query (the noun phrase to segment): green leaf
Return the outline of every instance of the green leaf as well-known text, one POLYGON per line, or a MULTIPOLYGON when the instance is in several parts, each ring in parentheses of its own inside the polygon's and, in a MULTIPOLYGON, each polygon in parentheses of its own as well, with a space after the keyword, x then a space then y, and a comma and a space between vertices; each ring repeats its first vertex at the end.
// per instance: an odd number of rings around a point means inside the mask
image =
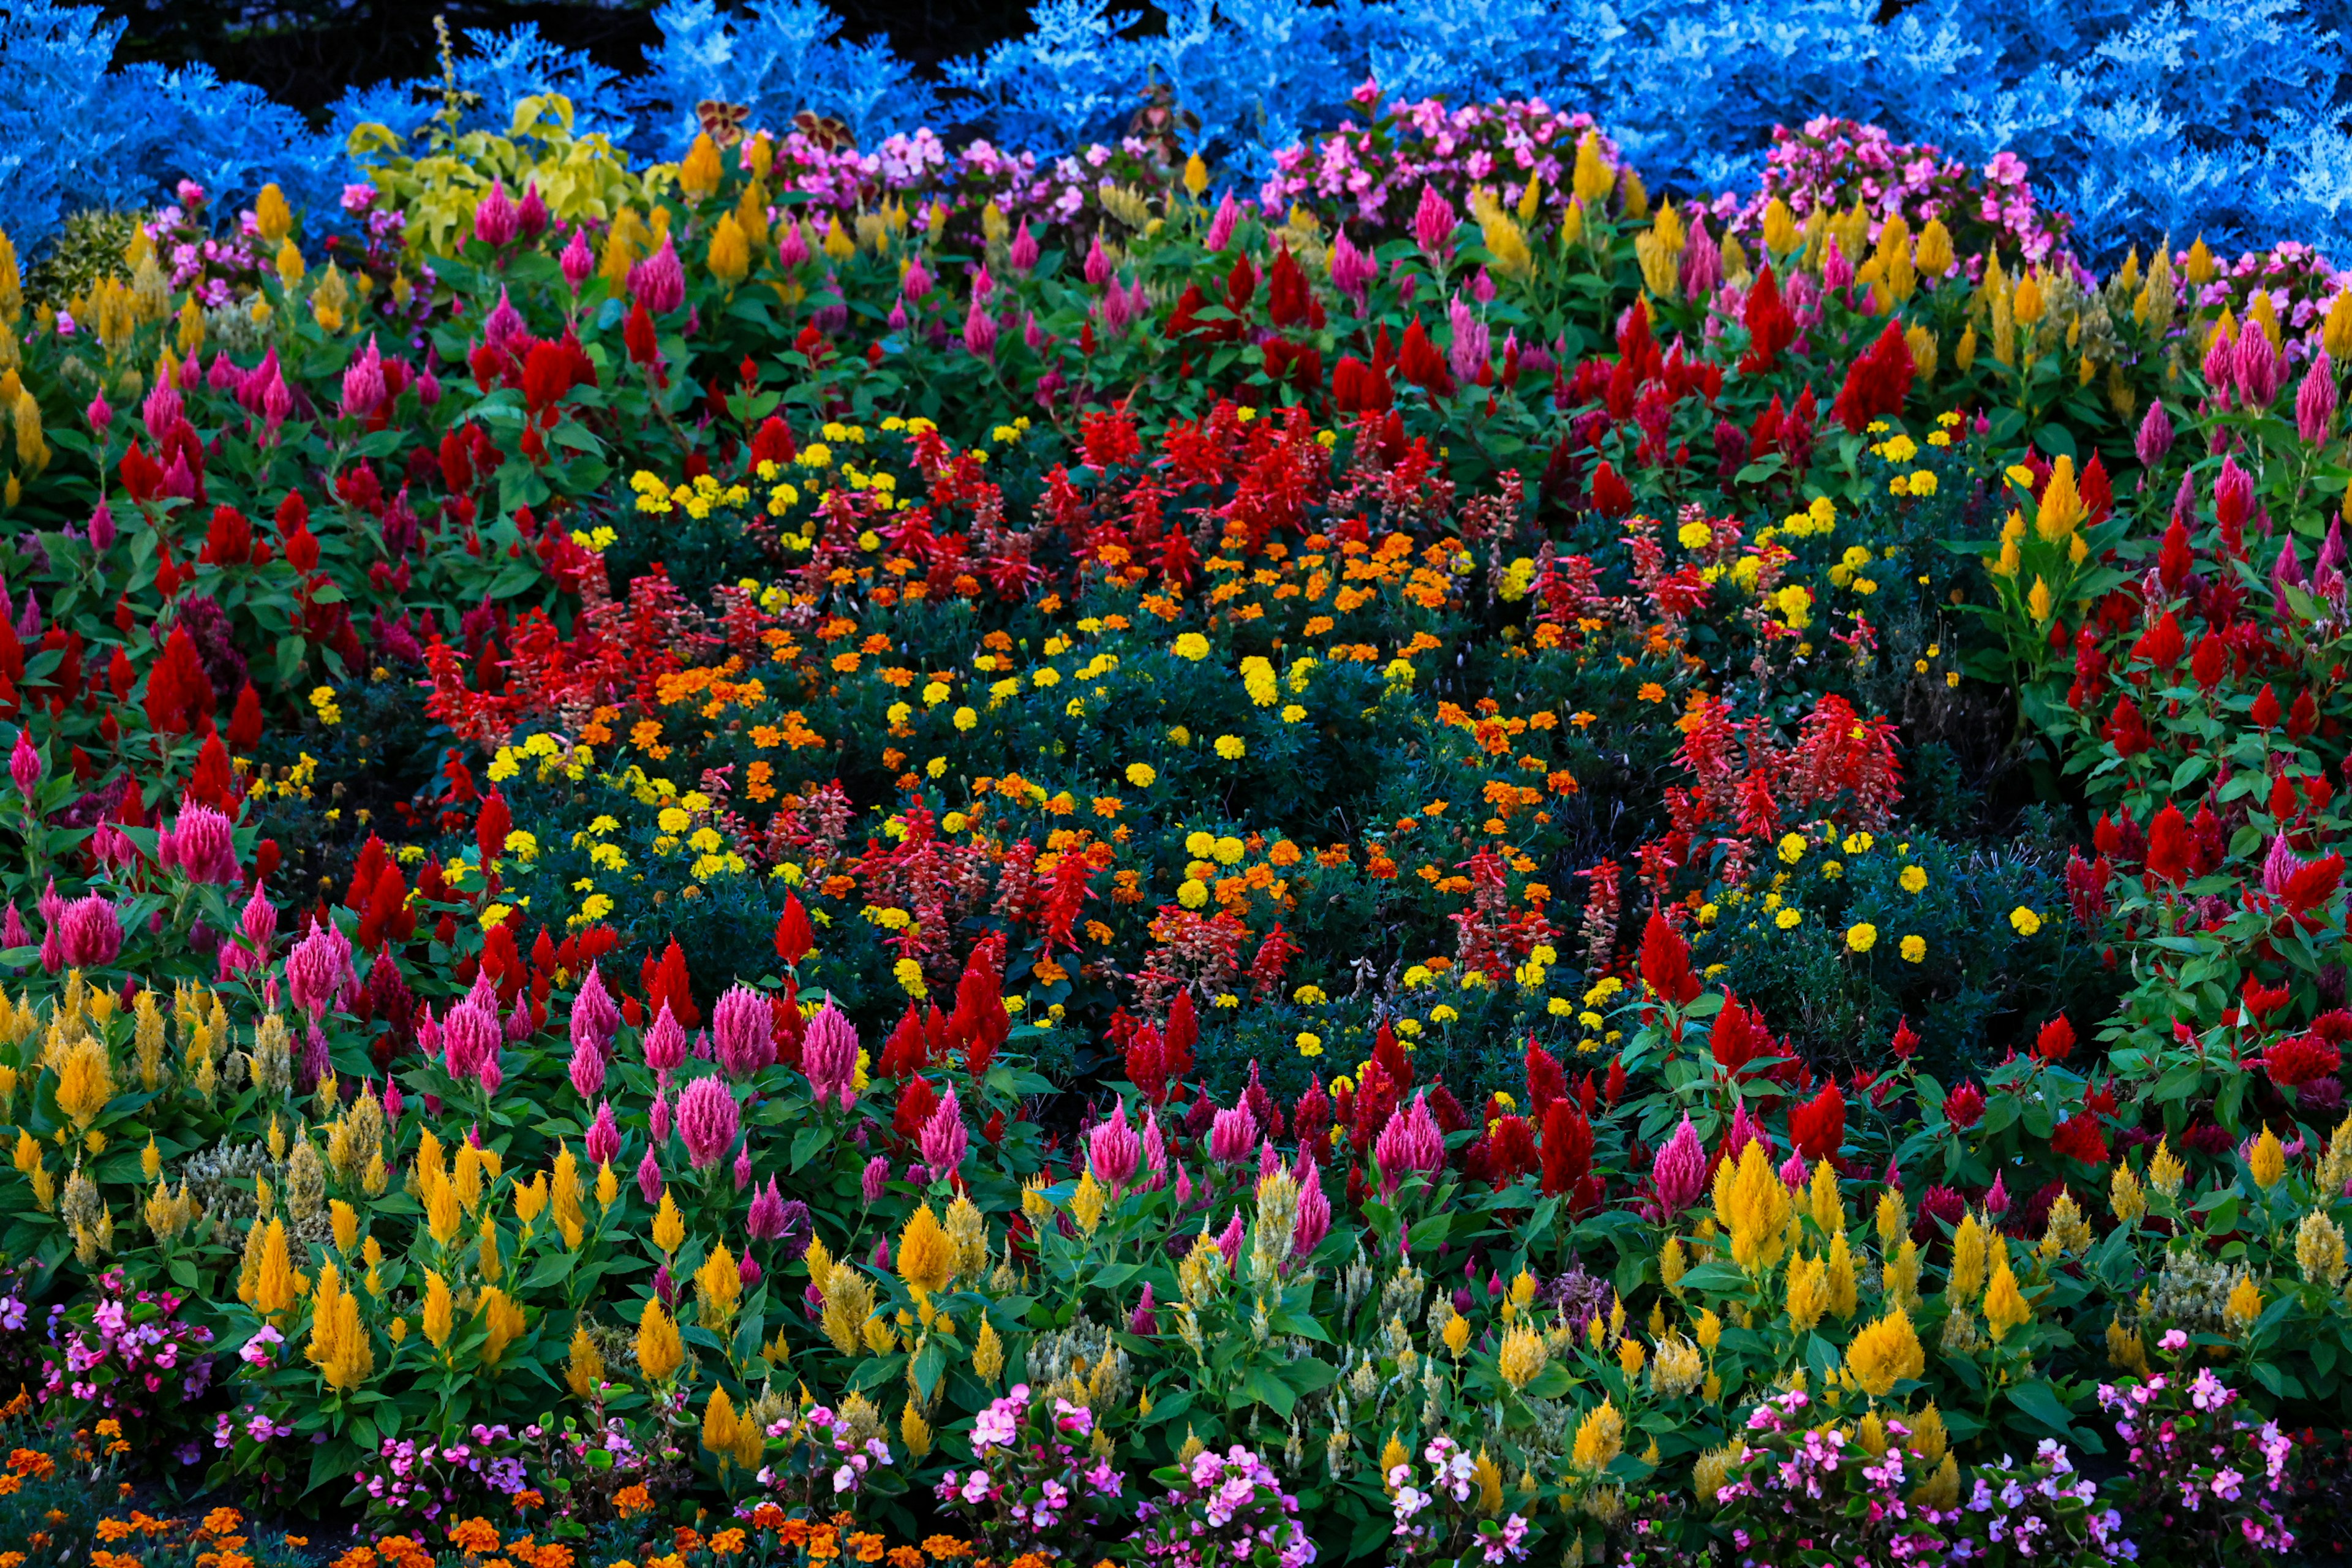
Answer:
POLYGON ((1277 1417, 1286 1420, 1295 1405, 1297 1394, 1275 1369, 1261 1365, 1252 1367, 1238 1391, 1244 1403, 1263 1404, 1274 1411, 1277 1417))
POLYGON ((2011 1385, 2007 1392, 2011 1404, 2028 1419, 2065 1439, 2080 1444, 2084 1436, 2072 1424, 2072 1411, 2048 1381, 2036 1380, 2011 1385))
POLYGON ((822 1125, 812 1125, 802 1129, 794 1137, 790 1152, 788 1172, 797 1172, 829 1141, 829 1131, 822 1125))

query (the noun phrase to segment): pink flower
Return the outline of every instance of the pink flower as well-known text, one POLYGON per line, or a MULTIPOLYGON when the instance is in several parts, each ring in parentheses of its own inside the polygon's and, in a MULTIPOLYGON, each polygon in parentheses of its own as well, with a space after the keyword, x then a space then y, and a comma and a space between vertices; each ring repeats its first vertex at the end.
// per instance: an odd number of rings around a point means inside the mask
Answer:
POLYGON ((124 935, 118 908, 102 895, 91 893, 68 905, 59 920, 57 932, 64 964, 70 968, 93 969, 110 965, 121 952, 124 935))
POLYGON ((1093 1173, 1118 1195, 1134 1176, 1141 1157, 1141 1142, 1128 1119, 1123 1100, 1115 1102, 1114 1117, 1097 1125, 1087 1135, 1088 1159, 1093 1173))
POLYGON ((35 805, 37 794, 45 775, 46 766, 40 755, 31 743, 28 728, 20 728, 11 754, 10 772, 13 781, 28 805, 35 805))
POLYGON ((1432 1175, 1444 1166, 1444 1138, 1427 1105, 1426 1090, 1417 1093, 1412 1105, 1395 1110, 1375 1142, 1374 1154, 1381 1174, 1383 1195, 1391 1194, 1408 1171, 1432 1175))
POLYGON ((515 238, 519 229, 519 215, 515 205, 506 191, 502 178, 495 182, 492 191, 484 195, 478 204, 473 225, 475 237, 492 247, 504 247, 515 238))
POLYGON ((670 238, 665 235, 661 247, 654 255, 633 264, 628 273, 628 289, 634 300, 644 305, 649 312, 657 315, 677 309, 684 300, 685 281, 682 266, 670 238))
POLYGON ((503 1032, 496 1015, 485 1012, 470 996, 453 1006, 442 1024, 441 1037, 446 1067, 451 1078, 462 1081, 481 1079, 485 1062, 495 1062, 499 1053, 503 1032))
POLYGON ((621 1138, 609 1101, 600 1101, 598 1111, 584 1137, 585 1150, 590 1165, 600 1167, 610 1163, 619 1153, 621 1138))
POLYGON ((1451 253, 1452 235, 1456 224, 1456 216, 1451 205, 1436 193, 1433 185, 1425 182, 1412 221, 1415 242, 1434 260, 1441 262, 1451 253))
POLYGON ((819 1106, 837 1095, 842 1109, 846 1110, 856 1102, 854 1085, 859 1046, 856 1027, 828 996, 816 1014, 810 1019, 803 1044, 803 1065, 819 1106))
POLYGON ((1205 239, 1205 247, 1212 252, 1221 252, 1231 240, 1240 215, 1239 208, 1232 192, 1227 190, 1213 216, 1205 239))
POLYGON ((646 1062, 663 1082, 686 1058, 688 1043, 684 1029, 677 1021, 667 1003, 664 1000, 653 1026, 646 1031, 642 1044, 646 1062))
POLYGON ((159 834, 157 859, 167 869, 177 868, 194 882, 217 884, 233 883, 238 879, 238 868, 229 819, 208 804, 184 799, 176 824, 159 834))
POLYGON ((1331 1205, 1322 1188, 1318 1167, 1312 1158, 1302 1154, 1299 1164, 1302 1169, 1298 1178, 1298 1198, 1292 1241, 1294 1253, 1302 1258, 1311 1254, 1330 1229, 1332 1215, 1331 1205))
POLYGON ((755 1192, 746 1222, 747 1234, 756 1240, 774 1240, 784 1233, 786 1220, 784 1206, 775 1178, 772 1176, 765 1187, 755 1192))
POLYGON ((962 339, 967 350, 976 357, 992 363, 999 331, 998 324, 988 312, 982 299, 976 295, 971 301, 962 330, 962 339))
POLYGON ((583 1048, 602 1057, 609 1057, 612 1040, 622 1020, 604 984, 597 964, 593 961, 572 1001, 570 1017, 570 1034, 576 1052, 583 1048))
POLYGON ((308 933, 295 947, 287 959, 287 977, 294 1003, 316 1021, 331 1009, 341 1007, 359 988, 349 941, 339 927, 331 923, 321 926, 314 917, 308 933))
POLYGON ((1234 1163, 1247 1158, 1255 1147, 1258 1131, 1255 1121, 1245 1104, 1215 1112, 1212 1125, 1210 1148, 1211 1157, 1221 1163, 1234 1163))
POLYGON ((773 1015, 766 997, 739 984, 721 996, 714 1009, 713 1025, 718 1061, 730 1078, 740 1080, 750 1077, 774 1062, 773 1015))
POLYGON ((1654 1161, 1653 1178, 1665 1221, 1670 1223, 1697 1200, 1705 1183, 1707 1162, 1704 1144, 1686 1112, 1673 1137, 1659 1150, 1654 1161))
POLYGON ((865 1203, 869 1205, 880 1201, 885 1194, 889 1175, 889 1162, 886 1156, 877 1155, 869 1160, 863 1171, 861 1178, 861 1191, 865 1203))
POLYGON ((688 1084, 680 1096, 677 1113, 678 1132, 687 1148, 693 1169, 699 1171, 709 1167, 727 1152, 740 1130, 740 1109, 731 1092, 718 1077, 702 1077, 688 1084))
POLYGON ((341 417, 365 421, 386 401, 386 384, 375 338, 372 334, 364 350, 346 368, 343 374, 341 417))
POLYGON ((2324 444, 2329 437, 2338 401, 2330 356, 2323 350, 2315 357, 2298 391, 2296 407, 2298 432, 2305 444, 2315 447, 2324 444))
POLYGON ((1034 268, 1040 258, 1040 247, 1030 230, 1025 215, 1022 219, 1008 249, 1008 261, 1014 270, 1025 274, 1034 268))
POLYGON ((954 1088, 949 1088, 919 1131, 919 1142, 923 1159, 934 1180, 950 1179, 960 1170, 970 1142, 961 1117, 960 1102, 954 1088))
POLYGON ((569 1075, 572 1086, 584 1101, 594 1100, 602 1090, 606 1073, 606 1064, 602 1054, 592 1042, 584 1042, 575 1034, 569 1075))
POLYGON ((1245 1225, 1240 1209, 1235 1207, 1225 1229, 1214 1238, 1213 1245, 1223 1253, 1229 1269, 1237 1268, 1245 1234, 1245 1225))
POLYGON ((653 1148, 649 1145, 641 1161, 635 1178, 642 1196, 648 1205, 657 1204, 666 1186, 659 1163, 653 1148))
POLYGON ((560 258, 561 270, 572 290, 576 294, 594 270, 595 263, 593 255, 586 241, 584 226, 575 226, 569 241, 560 258))

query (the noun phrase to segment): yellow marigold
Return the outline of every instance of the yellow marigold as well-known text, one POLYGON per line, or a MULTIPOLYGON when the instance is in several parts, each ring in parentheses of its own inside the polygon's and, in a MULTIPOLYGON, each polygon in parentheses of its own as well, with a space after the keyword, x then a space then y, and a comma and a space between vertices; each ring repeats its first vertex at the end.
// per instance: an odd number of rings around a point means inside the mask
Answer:
POLYGON ((1855 1382, 1873 1398, 1887 1398, 1897 1382, 1919 1379, 1925 1372, 1924 1352, 1907 1314, 1899 1307, 1857 1331, 1846 1350, 1847 1366, 1855 1382))
POLYGON ((2003 1342, 2011 1331, 2031 1321, 2032 1314, 2019 1288, 2005 1254, 1999 1260, 1985 1296, 1983 1305, 1988 1325, 1996 1342, 2003 1342))
POLYGON ((660 1383, 674 1374, 684 1363, 684 1350, 677 1329, 656 1298, 648 1298, 644 1305, 635 1346, 639 1369, 648 1383, 660 1383))
POLYGON ((909 1288, 922 1297, 942 1290, 953 1275, 956 1249, 928 1202, 911 1216, 901 1233, 896 1260, 898 1272, 909 1288))

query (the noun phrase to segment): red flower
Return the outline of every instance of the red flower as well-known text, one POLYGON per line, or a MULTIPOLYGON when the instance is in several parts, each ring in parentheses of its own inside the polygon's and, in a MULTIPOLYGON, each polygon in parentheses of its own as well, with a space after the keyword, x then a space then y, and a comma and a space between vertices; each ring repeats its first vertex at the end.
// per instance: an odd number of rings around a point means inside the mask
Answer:
POLYGON ((1899 322, 1892 318, 1867 352, 1853 362, 1831 412, 1853 434, 1861 434, 1872 421, 1901 413, 1916 370, 1899 322))
POLYGON ((1699 995, 1701 985, 1690 967, 1688 944, 1654 906, 1646 925, 1641 950, 1641 977, 1663 999, 1675 1007, 1685 1006, 1699 995))
POLYGON ((1455 388, 1444 356, 1434 346, 1418 320, 1408 325, 1399 350, 1396 368, 1405 380, 1437 397, 1450 395, 1455 388))
POLYGON ((1540 1150, 1542 1190, 1548 1194, 1559 1195, 1580 1187, 1589 1177, 1595 1139, 1591 1124, 1573 1100, 1563 1098, 1551 1103, 1545 1114, 1540 1150))
POLYGON ((163 655, 150 673, 143 705, 152 727, 162 733, 177 733, 191 731, 196 719, 213 712, 215 702, 212 688, 192 638, 184 626, 175 622, 167 637, 163 655))
POLYGON ((1964 1082, 1946 1092, 1942 1108, 1948 1123, 1955 1130, 1964 1130, 1974 1127, 1981 1119, 1985 1109, 1985 1099, 1981 1089, 1972 1083, 1964 1082))
POLYGON ((2191 657, 2191 673, 2200 687, 2209 692, 2217 687, 2228 671, 2230 661, 2230 649, 2221 637, 2210 632, 2201 637, 2191 657))
POLYGON ((1898 1020, 1898 1026, 1890 1043, 1890 1048, 1898 1059, 1907 1061, 1917 1050, 1920 1039, 1908 1024, 1906 1016, 1898 1020))
POLYGON ((2147 875, 2178 886, 2190 869, 2192 848, 2189 825, 2175 805, 2168 802, 2152 821, 2148 834, 2146 867, 2147 875))
POLYGON ((2155 626, 2151 627, 2137 639, 2130 653, 2134 659, 2146 661, 2160 670, 2168 671, 2179 662, 2185 650, 2185 638, 2173 614, 2168 609, 2155 626))
POLYGON ((1624 516, 1633 509, 1633 497, 1630 489, 1610 463, 1603 461, 1595 471, 1591 485, 1590 500, 1591 508, 1612 518, 1624 516))
POLYGON ((2251 722, 2258 729, 2268 730, 2277 727, 2282 715, 2282 708, 2273 688, 2267 681, 2258 694, 2250 714, 2251 722))
POLYGON ((1790 1128, 1791 1142, 1810 1163, 1832 1155, 1843 1142, 1845 1113, 1844 1099, 1834 1081, 1829 1083, 1811 1100, 1791 1110, 1790 1128))
POLYGON ((2177 514, 2172 520, 2165 535, 2158 557, 2159 579, 2167 595, 2179 593, 2193 567, 2193 555, 2186 526, 2177 514))
POLYGON ((2068 1118, 2058 1125, 2052 1134, 2051 1148, 2054 1153, 2095 1165, 2105 1165, 2109 1162, 2110 1154, 2097 1115, 2086 1110, 2068 1118))
POLYGON ((2293 1037, 2272 1045, 2262 1064, 2273 1083, 2281 1089, 2294 1089, 2320 1079, 2331 1077, 2340 1070, 2343 1058, 2339 1047, 2315 1033, 2293 1037))
POLYGON ((2044 1062, 2056 1063, 2065 1060, 2074 1047, 2076 1037, 2070 1021, 2063 1014, 2043 1026, 2040 1031, 2034 1047, 2035 1055, 2044 1062))
POLYGON ((2102 734, 2122 757, 2128 758, 2148 751, 2153 743, 2140 710, 2131 697, 2126 695, 2120 698, 2102 734))
POLYGON ((814 933, 804 910, 795 894, 788 892, 785 905, 776 922, 773 938, 775 949, 787 965, 794 966, 814 949, 814 933))
POLYGON ((1342 356, 1335 365, 1332 377, 1333 404, 1339 412, 1349 415, 1386 411, 1392 405, 1393 393, 1384 371, 1352 356, 1342 356))
MULTIPOLYGON (((1738 367, 1742 375, 1755 375, 1769 370, 1780 353, 1794 341, 1798 325, 1786 308, 1772 267, 1768 263, 1760 271, 1748 296, 1742 318, 1750 336, 1750 344, 1738 367)), ((1753 445, 1760 452, 1770 437, 1759 433, 1753 445)), ((1770 414, 1778 415, 1777 393, 1770 414)))

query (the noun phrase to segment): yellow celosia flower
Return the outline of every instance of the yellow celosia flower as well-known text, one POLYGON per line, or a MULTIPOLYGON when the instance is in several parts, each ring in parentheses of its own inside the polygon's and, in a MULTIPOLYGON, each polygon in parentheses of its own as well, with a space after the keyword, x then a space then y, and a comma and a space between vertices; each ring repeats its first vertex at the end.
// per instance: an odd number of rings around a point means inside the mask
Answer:
POLYGON ((2002 1342, 2014 1330, 2031 1321, 2032 1314, 2019 1288, 2005 1254, 2000 1259, 1985 1296, 1983 1305, 1988 1326, 1996 1343, 2002 1342))
POLYGON ((1777 1264, 1786 1248, 1785 1233, 1792 1210, 1790 1195, 1759 1142, 1749 1141, 1736 1166, 1727 1163, 1718 1170, 1714 1191, 1714 1208, 1718 1222, 1729 1232, 1733 1259, 1738 1266, 1751 1272, 1766 1270, 1777 1264))
POLYGON ((2249 1156, 2250 1171, 2256 1184, 2266 1192, 2279 1184, 2285 1174, 2285 1156, 2284 1147, 2274 1131, 2265 1126, 2249 1156))
POLYGON ((1507 1331, 1497 1354, 1498 1370, 1505 1382, 1515 1390, 1523 1390, 1545 1369, 1549 1356, 1543 1339, 1523 1322, 1517 1322, 1507 1331))
POLYGON ((714 1246, 695 1278, 701 1324, 715 1331, 723 1331, 734 1315, 740 1294, 741 1282, 738 1264, 723 1244, 714 1246))
POLYGON ((685 1229, 682 1215, 666 1186, 661 1196, 653 1230, 653 1239, 657 1249, 666 1255, 674 1255, 685 1240, 685 1229))
POLYGON ((446 1345, 452 1331, 454 1317, 454 1299, 446 1279, 436 1271, 427 1269, 425 1277, 425 1290, 422 1310, 422 1329, 427 1340, 436 1350, 446 1345))
POLYGON ((486 1337, 479 1353, 484 1366, 496 1366, 510 1344, 523 1333, 527 1325, 523 1310, 498 1287, 485 1288, 475 1315, 485 1322, 486 1337))
POLYGON ((602 1357, 583 1326, 577 1326, 571 1341, 565 1375, 567 1385, 576 1396, 583 1400, 589 1399, 605 1377, 605 1368, 602 1357))
POLYGON ((895 1263, 902 1279, 921 1297, 940 1292, 953 1276, 956 1249, 928 1203, 920 1205, 901 1232, 895 1263))
POLYGON ((1622 1451, 1623 1420, 1611 1400, 1607 1400, 1587 1415, 1580 1424, 1573 1442, 1572 1460, 1576 1468, 1591 1477, 1605 1469, 1622 1451))
POLYGON ((678 1331, 656 1298, 648 1298, 644 1306, 635 1346, 640 1371, 649 1384, 666 1381, 684 1364, 684 1352, 678 1331))
POLYGON ((58 1104, 72 1121, 76 1132, 86 1131, 114 1094, 108 1052, 102 1039, 87 1034, 68 1048, 58 1066, 58 1079, 56 1093, 58 1104))
POLYGON ((1907 1314, 1899 1307, 1857 1331, 1846 1349, 1847 1368, 1857 1384, 1873 1398, 1888 1398, 1896 1382, 1919 1379, 1925 1372, 1924 1352, 1907 1314))
POLYGON ((2261 1291, 2250 1277, 2241 1277, 2231 1289, 2224 1309, 2224 1319, 2233 1330, 2242 1331, 2251 1326, 2262 1314, 2263 1304, 2261 1291))

